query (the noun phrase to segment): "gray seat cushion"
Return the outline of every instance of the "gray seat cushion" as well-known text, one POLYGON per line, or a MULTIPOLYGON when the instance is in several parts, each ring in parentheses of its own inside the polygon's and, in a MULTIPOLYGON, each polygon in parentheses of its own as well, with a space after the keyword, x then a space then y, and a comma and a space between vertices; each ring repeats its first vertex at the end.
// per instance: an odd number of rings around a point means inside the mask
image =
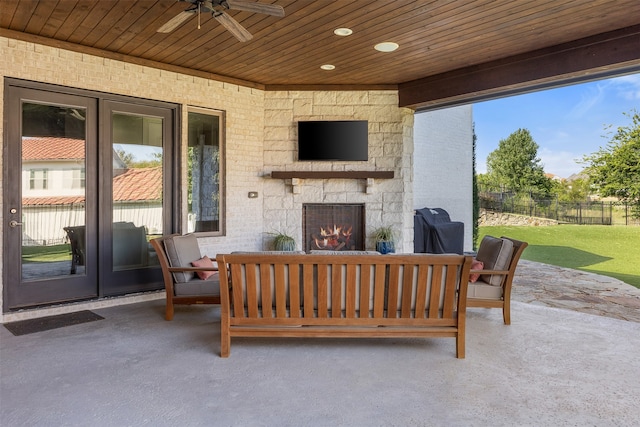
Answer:
MULTIPOLYGON (((498 238, 490 236, 485 236, 481 242, 476 259, 484 263, 484 270, 508 270, 511 260, 513 252, 513 242, 507 239, 498 238)), ((503 280, 505 275, 498 275, 482 274, 479 280, 494 286, 501 286, 503 280)))
POLYGON ((468 290, 467 297, 470 298, 493 299, 500 300, 503 296, 503 290, 501 286, 496 286, 492 285, 479 281, 473 283, 469 282, 468 286, 468 290))
POLYGON ((217 272, 204 281, 196 276, 190 281, 182 283, 176 283, 174 286, 176 296, 189 296, 193 295, 206 296, 220 296, 220 285, 218 272, 217 272))
MULTIPOLYGON (((169 262, 171 267, 192 267, 191 262, 201 259, 201 255, 196 236, 193 233, 181 236, 175 236, 169 237, 164 240, 165 248, 169 262)), ((192 272, 173 272, 174 279, 178 283, 183 283, 190 282, 196 274, 192 272)))

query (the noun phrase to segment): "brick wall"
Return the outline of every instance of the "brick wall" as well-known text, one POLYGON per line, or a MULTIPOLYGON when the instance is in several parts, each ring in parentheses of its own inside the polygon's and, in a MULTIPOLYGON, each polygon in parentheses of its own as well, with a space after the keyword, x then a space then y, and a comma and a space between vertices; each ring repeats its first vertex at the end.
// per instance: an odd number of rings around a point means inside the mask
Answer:
MULTIPOLYGON (((226 122, 226 202, 227 236, 201 239, 201 244, 204 252, 212 256, 221 251, 240 249, 260 249, 263 229, 262 199, 248 199, 247 191, 262 190, 264 114, 264 92, 256 89, 145 67, 41 45, 0 37, 0 78, 10 77, 77 88, 175 103, 182 105, 182 123, 187 123, 187 106, 193 106, 224 110, 226 122)), ((185 149, 187 141, 187 129, 184 125, 181 140, 185 149)), ((0 142, 4 136, 3 121, 0 121, 0 142)), ((4 117, 4 103, 0 103, 0 116, 4 117)), ((4 100, 4 82, 0 87, 0 95, 4 100)), ((186 156, 183 160, 183 171, 187 171, 186 156)), ((0 221, 4 221, 3 217, 0 209, 0 221)), ((2 318, 15 320, 11 316, 2 318)))
MULTIPOLYGON (((260 247, 260 233, 263 229, 260 200, 248 199, 247 192, 253 190, 261 190, 263 163, 262 151, 264 126, 264 92, 255 89, 97 57, 45 46, 0 37, 0 55, 3 59, 0 77, 11 77, 91 90, 175 103, 182 105, 182 122, 187 124, 187 106, 194 106, 225 111, 226 117, 226 146, 227 238, 204 239, 204 244, 214 251, 241 244, 243 249, 260 247)), ((187 130, 185 125, 182 135, 182 143, 186 148, 187 130)), ((186 174, 186 156, 182 167, 186 174)), ((0 115, 3 115, 2 106, 0 104, 0 115)))
POLYGON ((415 114, 414 139, 414 178, 415 182, 413 208, 418 209, 426 207, 446 209, 453 221, 462 221, 465 225, 465 234, 464 249, 468 251, 472 250, 472 152, 473 146, 472 107, 470 105, 415 114))

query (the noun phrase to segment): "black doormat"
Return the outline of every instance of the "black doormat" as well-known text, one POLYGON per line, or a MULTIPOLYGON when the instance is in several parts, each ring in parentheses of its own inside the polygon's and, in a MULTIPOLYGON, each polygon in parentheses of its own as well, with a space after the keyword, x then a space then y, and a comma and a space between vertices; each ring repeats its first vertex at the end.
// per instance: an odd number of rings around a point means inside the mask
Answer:
POLYGON ((18 336, 55 329, 67 326, 75 325, 104 319, 103 317, 88 310, 57 315, 34 319, 12 322, 4 324, 5 328, 9 330, 13 335, 18 336))

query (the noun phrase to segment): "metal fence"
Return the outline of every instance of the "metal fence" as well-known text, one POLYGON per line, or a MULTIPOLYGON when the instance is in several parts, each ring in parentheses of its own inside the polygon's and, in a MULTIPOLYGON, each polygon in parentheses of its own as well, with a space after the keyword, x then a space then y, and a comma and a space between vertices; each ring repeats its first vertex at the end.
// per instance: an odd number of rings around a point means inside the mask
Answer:
POLYGON ((510 213, 557 220, 561 223, 596 225, 630 225, 640 226, 640 218, 633 211, 639 207, 622 202, 600 201, 570 202, 563 202, 552 199, 524 199, 505 193, 481 193, 479 199, 481 208, 497 212, 510 213))

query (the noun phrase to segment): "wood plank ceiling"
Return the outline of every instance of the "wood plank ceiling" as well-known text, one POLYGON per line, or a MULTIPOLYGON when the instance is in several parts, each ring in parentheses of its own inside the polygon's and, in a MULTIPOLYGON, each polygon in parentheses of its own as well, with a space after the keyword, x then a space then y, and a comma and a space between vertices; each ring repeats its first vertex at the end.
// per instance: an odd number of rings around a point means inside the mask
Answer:
MULTIPOLYGON (((621 29, 636 36, 640 31, 640 2, 634 0, 359 0, 259 0, 284 7, 286 16, 282 18, 240 11, 227 12, 250 31, 255 38, 247 42, 239 42, 209 14, 202 15, 200 30, 195 15, 170 33, 158 33, 158 28, 191 5, 178 0, 0 0, 0 36, 38 42, 132 62, 179 70, 267 89, 294 87, 397 87, 427 78, 523 55, 621 29), (401 46, 395 52, 383 53, 373 49, 375 43, 392 40, 401 46), (340 27, 352 28, 353 34, 347 37, 335 36, 333 30, 340 27), (334 64, 334 71, 320 70, 322 64, 334 64)), ((632 62, 634 66, 640 64, 640 47, 632 62)))

